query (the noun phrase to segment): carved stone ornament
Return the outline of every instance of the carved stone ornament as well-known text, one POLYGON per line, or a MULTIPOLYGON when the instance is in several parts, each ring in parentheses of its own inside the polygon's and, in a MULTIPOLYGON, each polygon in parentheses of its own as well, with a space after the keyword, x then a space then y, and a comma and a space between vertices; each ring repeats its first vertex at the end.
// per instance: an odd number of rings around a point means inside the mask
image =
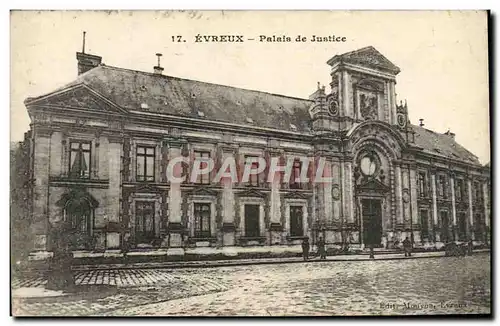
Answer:
POLYGON ((402 113, 398 113, 397 116, 397 123, 400 128, 405 128, 407 123, 406 115, 402 113))
POLYGON ((339 112, 339 107, 338 102, 336 99, 332 97, 329 101, 328 106, 328 110, 330 115, 333 116, 338 116, 339 112))
POLYGON ((333 185, 332 190, 332 196, 334 200, 339 200, 340 198, 340 189, 338 184, 334 184, 336 185, 333 185))
POLYGON ((407 189, 403 189, 403 193, 402 197, 404 202, 407 203, 408 203, 410 199, 409 190, 407 189))
POLYGON ((370 93, 361 93, 359 97, 360 104, 359 102, 359 104, 361 116, 365 119, 370 120, 376 120, 378 116, 378 99, 376 94, 370 93))

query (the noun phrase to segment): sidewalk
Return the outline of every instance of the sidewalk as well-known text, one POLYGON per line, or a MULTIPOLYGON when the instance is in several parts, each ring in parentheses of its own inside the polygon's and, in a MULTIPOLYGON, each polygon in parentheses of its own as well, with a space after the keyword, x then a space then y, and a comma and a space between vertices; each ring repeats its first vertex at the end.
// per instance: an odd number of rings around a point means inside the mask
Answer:
MULTIPOLYGON (((71 267, 75 271, 102 270, 137 269, 152 269, 159 268, 166 269, 189 268, 203 268, 212 267, 235 266, 270 264, 305 263, 301 257, 291 257, 289 258, 271 258, 249 259, 216 260, 200 261, 182 261, 162 262, 119 264, 80 265, 71 267)), ((424 252, 412 253, 412 257, 405 257, 403 252, 390 254, 384 253, 376 254, 372 260, 367 253, 360 254, 344 255, 329 256, 324 260, 320 260, 319 257, 310 258, 307 262, 316 262, 320 263, 340 261, 359 261, 382 260, 420 259, 423 258, 436 258, 445 256, 445 251, 434 251, 432 252, 424 252)), ((489 253, 490 249, 477 249, 472 254, 489 253)))

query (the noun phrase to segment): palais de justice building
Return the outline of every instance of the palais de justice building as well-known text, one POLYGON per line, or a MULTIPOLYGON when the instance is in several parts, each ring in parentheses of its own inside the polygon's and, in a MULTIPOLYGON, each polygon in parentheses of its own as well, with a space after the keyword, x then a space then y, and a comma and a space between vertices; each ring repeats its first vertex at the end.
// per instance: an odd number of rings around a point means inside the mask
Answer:
POLYGON ((132 248, 164 248, 171 254, 181 254, 194 247, 231 248, 282 246, 298 245, 306 235, 314 243, 321 235, 330 247, 349 242, 353 248, 372 243, 388 248, 408 237, 413 239, 416 246, 431 247, 439 243, 472 240, 481 243, 489 243, 490 201, 490 170, 480 164, 477 157, 456 142, 452 132, 438 133, 410 123, 406 104, 396 100, 396 76, 401 70, 371 46, 333 57, 329 61, 331 81, 328 92, 320 85, 308 99, 297 98, 167 76, 158 64, 151 73, 104 65, 100 56, 77 52, 78 75, 74 81, 46 95, 24 100, 32 123, 26 138, 30 179, 29 211, 32 220, 33 250, 51 250, 51 234, 58 221, 65 221, 73 235, 72 245, 75 250, 103 250, 120 249, 126 239, 132 248), (265 172, 245 183, 214 183, 210 176, 201 176, 193 183, 189 181, 190 168, 183 166, 188 180, 181 184, 170 183, 165 174, 168 161, 181 155, 192 158, 209 156, 218 164, 231 155, 235 157, 240 171, 249 157, 292 159, 301 156, 326 158, 326 169, 335 182, 327 184, 292 182, 302 166, 299 161, 293 163, 292 179, 267 184, 265 172))

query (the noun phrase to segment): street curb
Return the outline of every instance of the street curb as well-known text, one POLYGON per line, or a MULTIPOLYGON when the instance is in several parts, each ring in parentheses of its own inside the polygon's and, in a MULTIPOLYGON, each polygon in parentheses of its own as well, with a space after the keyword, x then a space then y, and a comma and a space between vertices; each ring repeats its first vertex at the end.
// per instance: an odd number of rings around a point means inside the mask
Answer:
MULTIPOLYGON (((198 262, 195 264, 184 263, 168 265, 162 265, 161 263, 157 265, 134 266, 133 264, 120 266, 95 266, 82 268, 81 266, 71 268, 74 271, 105 270, 146 269, 171 269, 194 268, 204 268, 227 267, 258 265, 290 264, 291 263, 315 263, 338 262, 349 262, 372 261, 383 261, 404 260, 447 257, 444 252, 439 252, 439 255, 420 256, 404 257, 403 253, 401 256, 388 258, 375 255, 374 259, 364 257, 357 259, 347 259, 343 258, 335 259, 328 258, 324 260, 314 259, 306 261, 302 260, 281 260, 259 261, 249 261, 239 262, 236 260, 229 260, 223 263, 216 262, 212 263, 202 264, 198 262)), ((474 252, 473 255, 485 254, 489 254, 490 250, 486 251, 474 252)))

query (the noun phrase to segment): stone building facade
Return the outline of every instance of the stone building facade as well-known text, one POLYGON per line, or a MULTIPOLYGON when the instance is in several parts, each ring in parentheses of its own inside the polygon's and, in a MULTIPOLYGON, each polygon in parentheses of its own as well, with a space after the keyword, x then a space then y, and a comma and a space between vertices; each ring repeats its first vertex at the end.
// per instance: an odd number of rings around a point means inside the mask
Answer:
MULTIPOLYGON (((322 236, 329 246, 350 243, 351 247, 362 247, 370 243, 388 248, 410 236, 418 247, 453 241, 489 242, 490 208, 490 175, 473 154, 455 142, 453 132, 439 133, 409 123, 407 104, 396 101, 396 76, 400 70, 372 46, 335 56, 329 60, 331 80, 329 93, 320 85, 308 100, 166 76, 158 65, 152 74, 104 65, 99 56, 77 52, 78 76, 74 81, 48 94, 24 101, 32 122, 25 141, 29 150, 30 191, 29 206, 34 250, 51 251, 51 230, 64 220, 73 231, 72 245, 75 250, 103 250, 120 249, 126 240, 133 248, 165 248, 174 255, 194 247, 237 248, 299 245, 305 236, 314 242, 322 236), (320 184, 284 180, 268 183, 264 172, 244 183, 213 182, 210 176, 189 180, 189 170, 184 164, 181 172, 188 177, 185 183, 171 183, 166 176, 168 161, 180 156, 192 158, 211 157, 218 166, 228 156, 235 156, 239 173, 250 157, 290 159, 301 156, 326 158, 325 169, 334 182, 320 184)), ((294 172, 303 168, 293 160, 294 172)))

